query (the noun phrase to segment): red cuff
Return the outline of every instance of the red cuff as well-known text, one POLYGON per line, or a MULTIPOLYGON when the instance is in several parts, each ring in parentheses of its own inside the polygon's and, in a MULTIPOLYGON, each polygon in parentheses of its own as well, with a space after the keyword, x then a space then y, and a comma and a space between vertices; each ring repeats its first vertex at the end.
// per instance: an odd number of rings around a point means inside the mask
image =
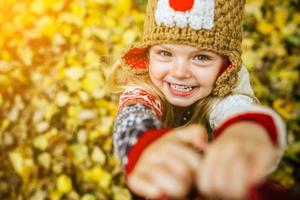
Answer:
POLYGON ((226 128, 234 123, 241 121, 250 121, 255 122, 261 125, 265 128, 268 133, 268 134, 274 145, 278 145, 278 132, 276 127, 274 121, 270 115, 261 113, 244 113, 233 117, 226 121, 218 128, 214 131, 213 137, 214 139, 221 135, 222 133, 226 128))
POLYGON ((158 138, 160 137, 171 130, 171 128, 164 128, 166 129, 151 130, 144 132, 144 134, 139 138, 137 143, 131 147, 131 148, 128 154, 128 163, 126 167, 126 174, 129 175, 132 171, 140 156, 145 148, 158 138))

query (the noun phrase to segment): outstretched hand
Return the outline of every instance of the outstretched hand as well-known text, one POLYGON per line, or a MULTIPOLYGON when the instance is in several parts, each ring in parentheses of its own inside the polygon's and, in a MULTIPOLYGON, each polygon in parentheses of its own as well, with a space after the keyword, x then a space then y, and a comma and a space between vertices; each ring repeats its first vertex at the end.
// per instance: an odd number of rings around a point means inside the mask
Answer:
POLYGON ((276 150, 264 128, 257 124, 252 122, 239 122, 225 129, 221 136, 211 143, 207 150, 202 164, 197 171, 197 182, 198 190, 205 194, 205 195, 221 197, 227 199, 245 199, 247 196, 250 188, 263 181, 274 164, 276 159, 276 150))
POLYGON ((175 129, 160 138, 145 149, 132 172, 128 177, 128 186, 135 194, 152 199, 185 199, 192 188, 196 185, 199 193, 209 196, 213 196, 231 199, 243 199, 247 197, 248 189, 264 179, 276 160, 276 150, 263 127, 255 123, 249 122, 239 122, 225 129, 221 136, 214 141, 209 146, 206 129, 202 126, 198 125, 191 125, 186 127, 175 129), (202 157, 197 151, 202 150, 205 154, 202 157))
POLYGON ((163 196, 170 198, 182 199, 187 196, 192 186, 195 185, 195 172, 202 164, 202 159, 196 151, 200 150, 204 151, 207 146, 208 141, 206 129, 199 125, 191 125, 186 127, 175 129, 160 138, 145 149, 132 172, 128 177, 127 185, 136 194, 152 199, 159 198, 163 196))

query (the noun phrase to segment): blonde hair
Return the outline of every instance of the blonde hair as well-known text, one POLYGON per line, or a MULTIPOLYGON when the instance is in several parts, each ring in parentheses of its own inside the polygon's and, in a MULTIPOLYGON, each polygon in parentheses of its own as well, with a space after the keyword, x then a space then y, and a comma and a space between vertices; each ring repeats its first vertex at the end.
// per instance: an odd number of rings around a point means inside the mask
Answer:
MULTIPOLYGON (((164 114, 162 118, 164 128, 165 127, 172 127, 176 126, 175 124, 174 113, 173 111, 174 107, 169 103, 161 92, 157 87, 153 85, 152 81, 151 81, 148 73, 145 75, 136 75, 125 69, 121 65, 121 61, 119 60, 112 66, 112 70, 107 80, 107 84, 109 92, 116 93, 120 94, 123 91, 131 87, 139 87, 143 89, 158 98, 161 102, 164 109, 164 114)), ((209 96, 199 100, 194 104, 193 109, 193 114, 190 120, 183 125, 184 126, 191 124, 196 123, 204 125, 208 130, 211 130, 208 121, 209 114, 213 104, 219 99, 222 98, 217 96, 209 95, 209 96)))

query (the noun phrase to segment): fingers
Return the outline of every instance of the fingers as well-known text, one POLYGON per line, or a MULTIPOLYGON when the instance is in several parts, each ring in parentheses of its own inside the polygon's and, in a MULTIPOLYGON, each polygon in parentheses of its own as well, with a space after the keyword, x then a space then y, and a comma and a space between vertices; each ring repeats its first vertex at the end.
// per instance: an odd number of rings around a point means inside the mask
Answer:
POLYGON ((208 135, 206 130, 203 126, 194 124, 195 125, 190 125, 186 127, 175 130, 175 135, 182 141, 189 144, 193 145, 193 146, 202 150, 205 150, 208 144, 208 135))
POLYGON ((146 165, 150 167, 146 170, 148 171, 153 170, 155 172, 157 171, 160 173, 154 173, 153 178, 154 184, 158 185, 161 190, 168 196, 174 198, 181 198, 185 197, 188 193, 194 181, 194 172, 201 164, 201 159, 195 151, 189 147, 181 143, 170 143, 166 145, 164 151, 160 151, 159 157, 156 153, 151 158, 151 163, 156 166, 152 169, 151 164, 146 165))
POLYGON ((272 145, 271 148, 268 148, 264 146, 260 146, 260 152, 259 156, 256 157, 252 160, 254 160, 250 176, 250 180, 249 182, 253 185, 261 183, 263 180, 274 166, 274 165, 276 162, 276 150, 272 145))
POLYGON ((247 158, 243 154, 242 156, 238 153, 239 148, 236 144, 231 146, 221 146, 224 148, 221 148, 214 146, 208 150, 207 154, 203 163, 201 173, 197 175, 197 184, 198 190, 207 195, 233 199, 245 198, 249 182, 249 177, 250 169, 249 164, 247 158))
POLYGON ((175 158, 176 157, 181 159, 183 163, 184 163, 190 168, 192 172, 195 172, 202 163, 202 159, 198 153, 194 150, 188 146, 185 145, 181 143, 168 143, 170 144, 166 144, 165 148, 166 146, 165 152, 168 153, 169 153, 169 155, 175 158))
POLYGON ((169 197, 176 198, 184 198, 188 193, 194 181, 194 170, 198 168, 201 163, 201 159, 197 153, 192 149, 186 145, 178 142, 173 143, 168 143, 162 148, 155 149, 158 150, 143 158, 136 167, 130 176, 135 178, 131 178, 128 184, 129 188, 134 192, 139 195, 153 198, 157 198, 163 194, 169 197), (156 187, 148 189, 150 185, 154 186, 156 187), (137 182, 136 179, 143 179, 137 182))
POLYGON ((184 182, 186 179, 187 183, 191 183, 193 180, 192 178, 193 172, 190 165, 186 162, 186 158, 183 158, 177 155, 176 156, 176 152, 170 152, 166 151, 155 155, 151 156, 151 161, 145 163, 145 166, 143 170, 148 171, 153 171, 152 166, 155 165, 163 165, 168 168, 169 172, 170 172, 175 176, 179 176, 177 177, 181 178, 184 182))
POLYGON ((162 165, 156 165, 152 168, 157 172, 153 174, 152 178, 155 185, 156 185, 163 191, 164 195, 165 195, 172 198, 184 198, 188 193, 191 186, 191 181, 187 179, 183 179, 179 176, 174 176, 174 174, 170 171, 168 167, 164 167, 162 163, 162 165))
POLYGON ((162 191, 154 184, 151 178, 148 174, 138 172, 138 173, 129 176, 127 182, 128 187, 135 193, 138 195, 145 197, 151 198, 152 199, 157 198, 162 195, 162 191))
POLYGON ((164 194, 169 197, 176 198, 182 198, 186 196, 192 184, 192 175, 191 171, 187 165, 181 160, 175 157, 170 157, 169 155, 163 160, 158 158, 158 156, 154 157, 153 158, 152 162, 145 164, 144 168, 138 167, 130 177, 135 177, 130 179, 129 186, 133 192, 146 197, 153 198, 157 198, 164 194), (140 181, 135 181, 137 179, 140 181))
POLYGON ((128 187, 134 192, 139 195, 151 198, 157 198, 164 194, 171 197, 182 198, 187 194, 194 181, 195 176, 192 176, 201 165, 201 158, 197 152, 191 147, 195 147, 204 150, 207 145, 208 139, 206 129, 199 125, 190 125, 190 126, 174 130, 174 132, 164 137, 159 141, 151 145, 144 151, 137 164, 134 170, 128 178, 128 187))

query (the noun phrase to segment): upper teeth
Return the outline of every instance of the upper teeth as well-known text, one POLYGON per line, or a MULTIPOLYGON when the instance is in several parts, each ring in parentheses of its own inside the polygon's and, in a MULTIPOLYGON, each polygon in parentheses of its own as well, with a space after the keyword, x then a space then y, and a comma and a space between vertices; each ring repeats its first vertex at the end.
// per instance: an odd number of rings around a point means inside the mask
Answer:
POLYGON ((172 84, 174 83, 170 84, 171 88, 175 90, 182 91, 191 91, 192 89, 192 87, 190 86, 186 86, 174 84, 172 84))

